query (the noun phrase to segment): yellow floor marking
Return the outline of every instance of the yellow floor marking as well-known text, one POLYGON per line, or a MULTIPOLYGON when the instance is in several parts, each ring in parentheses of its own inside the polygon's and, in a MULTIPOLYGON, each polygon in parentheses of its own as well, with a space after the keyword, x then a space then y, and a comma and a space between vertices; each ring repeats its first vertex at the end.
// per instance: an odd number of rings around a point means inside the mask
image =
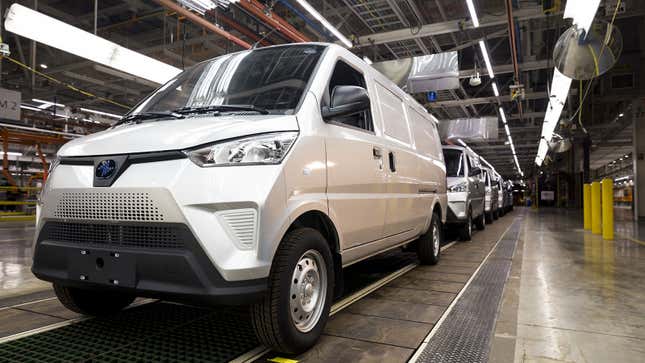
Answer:
POLYGON ((275 357, 267 360, 270 362, 279 363, 296 363, 299 361, 290 359, 279 357, 275 357))

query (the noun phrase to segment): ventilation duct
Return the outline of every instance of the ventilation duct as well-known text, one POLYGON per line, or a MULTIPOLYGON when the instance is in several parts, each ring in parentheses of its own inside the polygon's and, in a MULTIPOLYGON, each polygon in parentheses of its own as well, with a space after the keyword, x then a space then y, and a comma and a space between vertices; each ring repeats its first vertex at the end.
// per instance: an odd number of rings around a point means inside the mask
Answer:
POLYGON ((459 68, 457 51, 453 51, 410 58, 374 63, 372 66, 409 93, 420 93, 424 92, 446 90, 459 88, 459 68))
POLYGON ((456 140, 460 139, 466 142, 478 142, 498 139, 498 119, 495 117, 482 117, 478 118, 464 118, 449 120, 444 120, 439 122, 439 130, 442 141, 456 140))

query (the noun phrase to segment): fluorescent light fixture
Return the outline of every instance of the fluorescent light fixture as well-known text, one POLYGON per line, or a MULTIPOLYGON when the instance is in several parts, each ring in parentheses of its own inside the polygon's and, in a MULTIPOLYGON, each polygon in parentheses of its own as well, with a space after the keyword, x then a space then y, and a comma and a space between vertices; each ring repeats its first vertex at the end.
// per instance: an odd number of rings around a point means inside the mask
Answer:
POLYGON ((160 84, 165 83, 181 72, 181 70, 165 63, 118 45, 112 42, 16 3, 8 9, 4 25, 6 30, 19 35, 78 56, 160 84))
POLYGON ((202 15, 207 11, 214 9, 217 5, 213 1, 207 0, 179 0, 178 2, 188 8, 202 15))
POLYGON ((619 117, 623 117, 624 115, 624 113, 621 113, 617 116, 619 117))
POLYGON ((499 107, 499 112, 504 125, 508 124, 507 123, 507 120, 505 114, 505 113, 502 107, 499 107))
POLYGON ((492 85, 492 87, 495 97, 499 97, 499 93, 498 88, 496 82, 493 82, 492 85))
POLYGON ((350 48, 353 46, 352 42, 347 38, 337 29, 330 23, 314 8, 305 0, 297 0, 298 3, 312 16, 317 20, 335 36, 347 47, 350 48))
POLYGON ((555 68, 552 81, 549 100, 543 124, 541 137, 536 160, 536 164, 540 167, 548 151, 548 146, 547 142, 551 140, 553 136, 553 133, 559 121, 560 117, 568 96, 572 80, 561 73, 555 68))
POLYGON ((467 5, 474 28, 478 28, 479 26, 479 22, 477 14, 474 5, 473 0, 466 0, 467 5))
POLYGON ((49 67, 45 64, 43 63, 39 65, 41 68, 46 69, 49 67))
POLYGON ((122 118, 122 115, 119 115, 96 110, 84 108, 80 108, 81 111, 95 114, 105 116, 119 119, 122 118))
POLYGON ((3 156, 6 154, 8 156, 17 156, 15 157, 23 156, 23 153, 19 152, 14 152, 8 151, 10 152, 0 152, 0 155, 3 156))
POLYGON ((507 136, 510 136, 510 132, 509 128, 507 124, 504 124, 505 131, 507 136))
POLYGON ((370 65, 373 64, 372 60, 369 58, 365 56, 364 55, 363 59, 366 63, 370 65))
POLYGON ((30 110, 39 112, 44 111, 40 108, 27 105, 20 105, 20 108, 30 110))
POLYGON ((573 20, 573 24, 579 29, 584 29, 586 34, 588 33, 600 3, 600 0, 567 0, 563 18, 570 18, 573 20))
POLYGON ((479 43, 482 55, 484 59, 488 74, 490 78, 494 78, 494 74, 485 42, 482 40, 480 40, 479 43))
POLYGON ((51 106, 61 107, 62 108, 67 107, 63 104, 61 104, 49 101, 33 98, 32 101, 37 102, 43 104, 38 108, 45 109, 51 106))

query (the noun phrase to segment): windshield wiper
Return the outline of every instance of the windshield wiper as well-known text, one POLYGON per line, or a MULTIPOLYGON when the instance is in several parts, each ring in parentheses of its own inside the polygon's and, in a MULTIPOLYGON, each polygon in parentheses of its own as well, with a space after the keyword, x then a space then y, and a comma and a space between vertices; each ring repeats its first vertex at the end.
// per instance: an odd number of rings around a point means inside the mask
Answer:
POLYGON ((219 112, 242 111, 249 111, 256 112, 262 114, 269 114, 269 111, 263 108, 258 107, 251 105, 241 105, 228 104, 224 105, 214 105, 198 107, 184 107, 173 111, 180 114, 191 113, 198 113, 219 112))
POLYGON ((176 112, 168 111, 149 111, 135 114, 131 114, 124 117, 118 122, 113 126, 117 126, 121 124, 132 122, 138 123, 144 120, 160 118, 167 117, 171 117, 176 119, 180 119, 185 117, 183 115, 176 112))

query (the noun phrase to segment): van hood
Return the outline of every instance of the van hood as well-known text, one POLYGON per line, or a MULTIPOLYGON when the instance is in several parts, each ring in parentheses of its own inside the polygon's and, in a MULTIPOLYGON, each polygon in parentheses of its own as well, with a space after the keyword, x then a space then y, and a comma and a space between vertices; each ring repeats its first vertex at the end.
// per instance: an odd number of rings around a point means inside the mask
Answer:
POLYGON ((447 177, 447 186, 450 187, 459 183, 467 181, 466 180, 466 178, 462 176, 463 177, 447 177))
POLYGON ((184 119, 152 121, 145 121, 139 124, 125 124, 70 141, 61 147, 57 155, 65 157, 124 154, 187 149, 196 146, 227 139, 262 133, 299 130, 296 115, 228 115, 226 116, 208 116, 188 117, 184 119))

